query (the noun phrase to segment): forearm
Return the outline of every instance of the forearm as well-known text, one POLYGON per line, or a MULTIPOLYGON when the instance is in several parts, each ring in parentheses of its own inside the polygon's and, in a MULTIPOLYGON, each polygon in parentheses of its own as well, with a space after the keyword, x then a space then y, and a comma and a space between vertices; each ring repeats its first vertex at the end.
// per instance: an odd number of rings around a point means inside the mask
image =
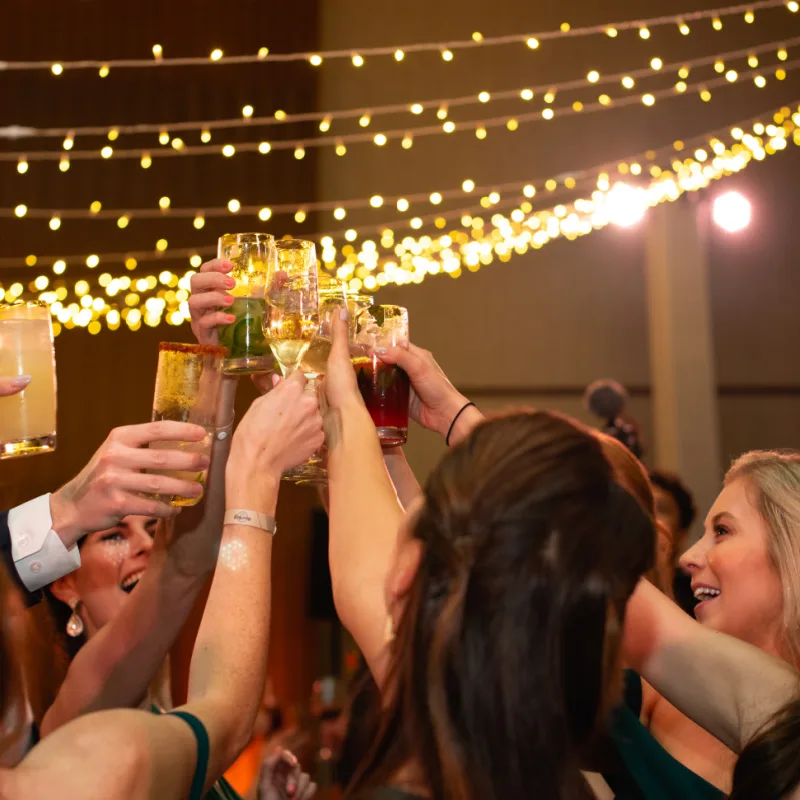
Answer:
MULTIPOLYGON (((466 407, 459 416, 458 413, 468 401, 461 395, 457 405, 452 406, 454 410, 452 418, 455 422, 450 433, 449 446, 452 447, 458 444, 468 437, 472 430, 480 424, 485 418, 481 411, 475 406, 466 407)), ((446 436, 448 431, 443 431, 441 435, 446 436)))
MULTIPOLYGON (((198 715, 207 728, 211 744, 210 779, 223 772, 249 740, 265 682, 269 639, 272 535, 256 528, 238 525, 227 525, 224 530, 219 557, 205 611, 198 633, 191 664, 188 702, 184 709, 198 715)), ((228 508, 243 508, 274 516, 280 478, 277 474, 270 479, 268 492, 252 499, 247 497, 247 482, 242 475, 240 495, 229 491, 228 508)))
POLYGON ((402 448, 391 448, 383 451, 384 462, 400 503, 405 510, 412 502, 421 495, 422 491, 409 465, 402 448))
POLYGON ((744 642, 706 628, 693 620, 648 582, 641 580, 627 608, 625 631, 626 657, 630 665, 672 704, 735 751, 740 751, 763 724, 795 695, 800 687, 797 674, 785 663, 744 642))
POLYGON ((330 442, 329 464, 330 529, 329 556, 334 598, 339 617, 354 637, 375 675, 379 673, 384 647, 387 612, 384 596, 384 586, 395 545, 397 532, 404 515, 385 467, 374 425, 362 404, 354 403, 340 411, 334 442, 330 442))
POLYGON ((153 553, 150 564, 139 585, 115 619, 105 626, 83 646, 71 664, 65 680, 54 703, 42 721, 42 734, 47 734, 78 716, 97 710, 135 706, 141 701, 192 607, 203 584, 203 576, 188 576, 178 571, 165 551, 153 553))
POLYGON ((215 564, 221 535, 225 501, 224 475, 231 440, 214 441, 204 502, 184 512, 173 522, 159 529, 159 540, 140 584, 128 599, 120 613, 83 646, 73 661, 55 702, 44 717, 42 731, 46 733, 83 714, 103 709, 137 706, 184 626, 215 564))

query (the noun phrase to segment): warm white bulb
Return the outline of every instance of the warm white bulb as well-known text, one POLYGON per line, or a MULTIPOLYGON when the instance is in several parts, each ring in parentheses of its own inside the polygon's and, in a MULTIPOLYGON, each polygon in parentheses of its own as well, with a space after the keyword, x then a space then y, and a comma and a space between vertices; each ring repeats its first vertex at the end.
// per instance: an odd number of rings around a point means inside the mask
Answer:
POLYGON ((712 218, 717 226, 730 233, 735 233, 744 229, 749 225, 752 214, 752 207, 750 201, 740 193, 735 191, 728 191, 715 198, 712 209, 712 218))

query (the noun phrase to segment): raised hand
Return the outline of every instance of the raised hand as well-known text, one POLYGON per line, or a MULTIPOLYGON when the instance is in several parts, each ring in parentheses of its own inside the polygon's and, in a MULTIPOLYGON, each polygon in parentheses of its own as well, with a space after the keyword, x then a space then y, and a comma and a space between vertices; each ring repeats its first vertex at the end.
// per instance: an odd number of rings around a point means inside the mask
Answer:
MULTIPOLYGON (((321 447, 324 441, 322 423, 316 391, 307 381, 301 371, 296 371, 284 381, 273 375, 273 390, 254 401, 240 423, 233 438, 226 474, 227 497, 229 508, 233 498, 243 498, 257 503, 259 496, 266 493, 263 483, 279 479, 283 472, 302 463, 321 447)), ((240 507, 258 510, 254 505, 241 505, 240 507)))
POLYGON ((199 497, 203 490, 199 483, 162 475, 145 474, 141 471, 151 469, 199 473, 209 466, 209 458, 202 453, 147 448, 151 442, 199 442, 208 434, 201 426, 167 420, 114 428, 86 466, 77 476, 51 495, 50 502, 53 527, 68 548, 88 533, 115 527, 124 516, 135 515, 166 518, 175 516, 180 510, 146 495, 199 497))
MULTIPOLYGON (((445 436, 455 417, 468 401, 452 384, 439 366, 430 352, 410 344, 407 349, 398 347, 375 350, 378 357, 387 364, 394 364, 402 368, 409 376, 412 386, 409 412, 412 418, 425 428, 445 436)), ((473 408, 469 408, 469 415, 463 415, 465 423, 471 422, 470 427, 483 417, 473 408)))
POLYGON ((202 264, 200 271, 191 277, 191 295, 188 302, 191 318, 191 329, 200 344, 219 344, 217 326, 232 324, 235 320, 235 316, 224 311, 233 303, 234 297, 227 292, 235 286, 235 279, 229 275, 233 268, 231 262, 221 259, 214 259, 202 264))

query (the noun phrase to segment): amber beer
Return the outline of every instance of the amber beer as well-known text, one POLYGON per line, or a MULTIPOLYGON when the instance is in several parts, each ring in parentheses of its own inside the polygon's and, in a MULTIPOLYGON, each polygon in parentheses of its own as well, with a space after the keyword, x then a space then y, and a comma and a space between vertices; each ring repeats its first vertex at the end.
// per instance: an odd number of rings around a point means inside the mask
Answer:
MULTIPOLYGON (((210 457, 216 425, 216 408, 226 351, 225 347, 161 342, 159 346, 159 356, 152 415, 152 421, 169 420, 199 425, 206 429, 206 435, 200 442, 152 442, 150 448, 200 452, 210 457)), ((208 470, 192 473, 173 470, 149 470, 150 473, 164 475, 205 484, 208 470)), ((203 496, 196 497, 166 496, 157 498, 177 507, 196 505, 203 496)))
POLYGON ((358 317, 355 350, 352 360, 357 377, 358 387, 377 430, 382 446, 388 447, 401 445, 407 442, 410 389, 410 378, 399 366, 383 363, 374 351, 380 347, 408 347, 408 311, 403 307, 387 305, 374 305, 363 311, 358 317))

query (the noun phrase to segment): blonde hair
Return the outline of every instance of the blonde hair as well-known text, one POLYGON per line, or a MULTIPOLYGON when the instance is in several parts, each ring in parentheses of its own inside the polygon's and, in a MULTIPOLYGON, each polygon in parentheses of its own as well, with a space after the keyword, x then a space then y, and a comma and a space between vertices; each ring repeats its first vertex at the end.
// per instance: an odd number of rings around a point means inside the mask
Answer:
POLYGON ((728 486, 735 480, 744 479, 757 490, 757 508, 768 529, 768 551, 781 583, 783 598, 783 644, 793 665, 800 665, 800 453, 793 451, 751 451, 738 458, 732 465, 725 476, 724 485, 728 486))

